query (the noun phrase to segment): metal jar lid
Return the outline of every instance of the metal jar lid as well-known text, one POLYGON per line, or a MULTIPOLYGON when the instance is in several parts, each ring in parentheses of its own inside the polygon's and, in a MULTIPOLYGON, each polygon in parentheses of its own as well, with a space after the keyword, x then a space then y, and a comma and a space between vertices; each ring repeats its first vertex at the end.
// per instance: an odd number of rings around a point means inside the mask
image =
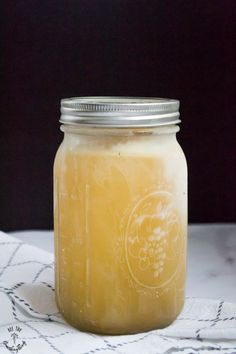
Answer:
POLYGON ((138 97, 94 97, 77 97, 62 99, 61 102, 61 113, 60 122, 64 124, 75 125, 89 125, 99 127, 150 127, 167 125, 179 123, 179 101, 174 99, 138 97))

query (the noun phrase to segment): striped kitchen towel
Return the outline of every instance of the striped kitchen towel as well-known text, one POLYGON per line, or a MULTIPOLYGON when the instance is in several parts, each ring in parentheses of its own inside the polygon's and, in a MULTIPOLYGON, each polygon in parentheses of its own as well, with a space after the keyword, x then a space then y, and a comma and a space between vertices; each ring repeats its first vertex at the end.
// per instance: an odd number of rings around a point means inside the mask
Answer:
POLYGON ((176 321, 167 328, 133 335, 105 336, 81 332, 73 328, 65 322, 58 311, 55 301, 54 292, 54 278, 53 255, 37 248, 26 244, 0 231, 0 354, 7 353, 32 354, 48 354, 52 353, 69 354, 104 354, 108 353, 121 354, 168 354, 180 352, 184 354, 209 353, 214 353, 236 354, 236 305, 227 302, 207 299, 187 298, 184 309, 176 321))

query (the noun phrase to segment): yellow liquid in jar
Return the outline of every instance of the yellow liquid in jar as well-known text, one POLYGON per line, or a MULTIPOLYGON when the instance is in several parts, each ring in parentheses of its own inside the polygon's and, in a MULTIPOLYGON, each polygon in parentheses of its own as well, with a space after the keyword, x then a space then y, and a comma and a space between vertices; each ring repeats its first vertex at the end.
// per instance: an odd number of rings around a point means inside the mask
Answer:
POLYGON ((126 153, 82 151, 77 150, 58 153, 54 167, 55 189, 55 212, 56 291, 57 303, 62 314, 69 323, 80 329, 100 333, 120 334, 131 333, 165 327, 173 321, 181 311, 184 301, 186 246, 186 233, 185 216, 181 215, 176 199, 175 186, 166 177, 163 159, 152 155, 138 155, 126 153))

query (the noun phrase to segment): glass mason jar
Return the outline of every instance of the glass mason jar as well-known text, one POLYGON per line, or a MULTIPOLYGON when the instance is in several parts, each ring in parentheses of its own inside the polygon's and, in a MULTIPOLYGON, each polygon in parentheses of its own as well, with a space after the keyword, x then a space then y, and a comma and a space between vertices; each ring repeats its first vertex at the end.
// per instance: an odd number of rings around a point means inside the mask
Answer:
POLYGON ((148 98, 92 97, 65 99, 61 101, 61 129, 64 133, 64 139, 56 155, 54 169, 54 205, 56 297, 60 312, 69 323, 79 329, 96 333, 117 334, 135 333, 168 326, 178 315, 183 307, 185 295, 187 218, 187 169, 184 154, 176 139, 176 134, 179 130, 179 101, 170 99, 148 98))

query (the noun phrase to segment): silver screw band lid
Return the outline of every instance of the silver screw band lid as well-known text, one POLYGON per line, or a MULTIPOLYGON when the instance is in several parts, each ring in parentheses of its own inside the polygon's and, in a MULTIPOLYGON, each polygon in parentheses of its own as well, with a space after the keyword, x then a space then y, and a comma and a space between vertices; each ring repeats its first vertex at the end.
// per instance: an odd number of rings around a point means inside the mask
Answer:
POLYGON ((132 97, 118 97, 93 96, 89 97, 77 97, 62 99, 61 102, 61 113, 60 122, 64 124, 75 125, 79 125, 77 124, 105 127, 136 127, 161 126, 165 125, 176 124, 180 122, 179 117, 179 101, 174 99, 162 98, 132 97))

